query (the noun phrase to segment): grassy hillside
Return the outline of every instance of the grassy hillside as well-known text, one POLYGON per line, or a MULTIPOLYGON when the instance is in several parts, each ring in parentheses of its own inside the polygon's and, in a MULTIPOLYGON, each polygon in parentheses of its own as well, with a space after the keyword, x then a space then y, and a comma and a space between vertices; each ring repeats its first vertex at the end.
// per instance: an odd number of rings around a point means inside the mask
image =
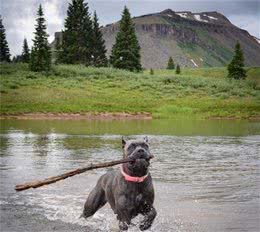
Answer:
POLYGON ((245 118, 249 117, 260 116, 260 68, 249 68, 247 80, 243 81, 230 80, 226 78, 226 68, 183 69, 181 75, 176 75, 174 71, 162 70, 155 70, 155 75, 150 75, 148 71, 138 74, 110 68, 87 68, 83 66, 69 65, 63 65, 55 66, 49 74, 30 72, 25 64, 1 64, 1 105, 0 114, 14 114, 38 112, 68 112, 72 113, 85 112, 127 112, 131 113, 142 112, 148 112, 152 113, 153 117, 162 117, 167 118, 181 116, 192 116, 202 118, 215 116, 220 117, 230 117, 245 118))

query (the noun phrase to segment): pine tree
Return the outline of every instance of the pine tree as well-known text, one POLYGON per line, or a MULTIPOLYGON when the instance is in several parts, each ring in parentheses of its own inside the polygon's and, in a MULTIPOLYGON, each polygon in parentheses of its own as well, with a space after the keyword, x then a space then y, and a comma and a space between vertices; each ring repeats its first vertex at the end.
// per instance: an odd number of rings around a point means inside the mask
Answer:
POLYGON ((6 38, 5 30, 4 26, 2 22, 2 18, 0 14, 0 62, 8 62, 12 61, 10 59, 10 53, 8 45, 6 38))
POLYGON ((18 63, 23 62, 22 57, 22 55, 15 55, 17 56, 13 56, 12 61, 12 63, 18 63))
POLYGON ((93 23, 93 49, 92 51, 93 65, 97 67, 103 67, 107 66, 108 60, 107 62, 106 51, 105 42, 102 36, 102 31, 101 33, 100 29, 97 16, 96 11, 94 12, 93 23))
POLYGON ((245 79, 246 75, 246 71, 244 68, 244 59, 243 52, 240 46, 240 44, 238 41, 235 46, 235 53, 232 60, 228 66, 227 68, 228 70, 228 76, 229 78, 238 79, 245 79))
POLYGON ((123 11, 121 21, 120 19, 119 31, 116 36, 116 41, 114 45, 113 46, 110 59, 111 64, 116 68, 125 69, 132 71, 139 71, 142 69, 140 61, 141 58, 140 53, 140 48, 135 32, 134 24, 133 24, 129 10, 128 10, 126 6, 123 11))
POLYGON ((91 64, 92 55, 93 39, 93 32, 92 23, 89 12, 88 4, 83 2, 85 0, 73 0, 69 5, 67 12, 67 17, 65 20, 65 29, 62 36, 62 46, 61 51, 59 56, 59 60, 64 63, 72 64, 79 63, 89 65, 91 64))
MULTIPOLYGON (((55 50, 54 54, 55 64, 62 63, 62 40, 58 34, 56 37, 55 35, 55 50)), ((61 34, 63 33, 62 31, 61 34)))
POLYGON ((33 40, 33 46, 31 51, 30 68, 33 71, 46 71, 50 70, 51 66, 51 55, 50 48, 48 44, 48 35, 46 31, 46 26, 42 7, 40 4, 37 14, 38 18, 36 20, 36 26, 34 34, 35 34, 35 38, 33 40))
POLYGON ((176 74, 180 74, 181 72, 180 66, 181 65, 177 64, 176 69, 176 74))
POLYGON ((171 56, 170 55, 168 62, 167 69, 171 70, 175 69, 175 65, 173 60, 171 56))
POLYGON ((30 53, 28 45, 26 38, 25 38, 23 42, 23 46, 22 57, 22 62, 27 63, 31 62, 30 61, 30 53))

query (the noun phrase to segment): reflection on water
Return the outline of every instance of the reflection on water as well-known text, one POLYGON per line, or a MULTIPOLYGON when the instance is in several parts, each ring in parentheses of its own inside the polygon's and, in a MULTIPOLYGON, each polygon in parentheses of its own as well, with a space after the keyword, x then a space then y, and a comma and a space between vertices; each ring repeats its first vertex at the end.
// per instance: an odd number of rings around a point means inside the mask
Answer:
MULTIPOLYGON (((165 126, 162 130, 163 121, 148 125, 143 122, 101 122, 91 126, 89 122, 67 122, 62 126, 61 121, 51 122, 34 121, 31 125, 28 121, 5 121, 1 129, 1 161, 0 165, 1 175, 0 189, 1 215, 1 231, 35 231, 35 227, 30 227, 30 220, 34 217, 39 221, 45 218, 50 221, 66 223, 80 228, 84 227, 88 231, 115 231, 116 219, 110 208, 106 206, 88 220, 79 219, 85 199, 97 180, 106 170, 96 170, 38 189, 15 193, 14 188, 15 184, 36 179, 40 179, 93 163, 114 160, 121 157, 120 134, 137 134, 130 137, 138 137, 139 131, 145 131, 149 136, 152 151, 156 158, 152 161, 151 171, 154 181, 156 193, 155 206, 159 214, 153 226, 149 231, 159 232, 166 231, 253 231, 259 231, 260 227, 259 220, 260 211, 259 202, 260 182, 259 184, 260 148, 259 123, 238 122, 235 132, 229 132, 225 136, 225 130, 212 131, 204 128, 216 128, 220 125, 208 125, 204 122, 201 134, 198 127, 182 132, 187 136, 180 135, 177 128, 175 134, 165 126), (157 130, 158 124, 162 133, 151 133, 157 130), (232 133, 240 136, 226 136, 232 133), (102 125, 104 129, 102 134, 102 125), (215 136, 206 136, 210 134, 215 136)), ((138 231, 137 227, 133 225, 128 231, 138 231)), ((177 124, 172 123, 167 126, 178 128, 177 124)), ((138 217, 133 223, 138 223, 138 217)))
POLYGON ((145 134, 162 135, 192 136, 196 135, 211 136, 235 136, 256 135, 260 135, 260 123, 251 121, 251 122, 244 120, 237 121, 227 120, 194 120, 183 118, 182 119, 168 120, 152 120, 112 121, 72 121, 46 120, 48 121, 40 120, 0 120, 0 131, 5 131, 11 128, 13 128, 27 132, 31 132, 37 134, 47 134, 51 132, 55 132, 59 134, 82 135, 82 134, 95 135, 102 135, 106 134, 113 135, 145 134))

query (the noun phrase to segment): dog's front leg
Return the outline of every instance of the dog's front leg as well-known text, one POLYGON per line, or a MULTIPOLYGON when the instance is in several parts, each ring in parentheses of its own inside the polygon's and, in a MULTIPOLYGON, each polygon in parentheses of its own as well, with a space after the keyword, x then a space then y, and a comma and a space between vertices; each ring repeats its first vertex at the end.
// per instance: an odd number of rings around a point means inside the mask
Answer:
POLYGON ((157 214, 157 213, 154 207, 152 205, 147 211, 143 213, 144 217, 144 219, 141 223, 139 227, 141 231, 149 229, 151 226, 157 214))
POLYGON ((118 200, 116 204, 116 210, 117 218, 119 221, 119 227, 120 231, 124 231, 128 230, 128 226, 129 226, 131 222, 131 218, 128 206, 128 204, 127 200, 125 196, 120 196, 119 198, 118 196, 118 200))
POLYGON ((120 231, 124 231, 128 230, 128 224, 124 221, 119 221, 119 227, 120 231))
POLYGON ((106 198, 105 193, 101 185, 101 183, 102 177, 101 177, 98 182, 94 189, 91 192, 88 197, 86 202, 85 203, 83 212, 81 216, 82 217, 87 218, 95 214, 96 211, 105 205, 107 201, 106 198))
POLYGON ((130 225, 131 220, 129 216, 128 217, 128 212, 126 211, 122 211, 120 210, 117 215, 117 219, 119 220, 119 227, 120 231, 124 231, 128 230, 128 226, 130 225))

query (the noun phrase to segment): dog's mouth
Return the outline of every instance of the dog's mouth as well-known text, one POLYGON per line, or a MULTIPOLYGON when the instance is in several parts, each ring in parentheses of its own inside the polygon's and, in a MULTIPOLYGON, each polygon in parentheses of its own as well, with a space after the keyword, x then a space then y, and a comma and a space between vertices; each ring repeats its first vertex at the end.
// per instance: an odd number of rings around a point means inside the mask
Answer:
POLYGON ((138 168, 136 167, 142 167, 144 168, 149 166, 150 165, 150 161, 153 157, 154 159, 154 156, 149 154, 150 155, 146 154, 145 155, 134 157, 136 156, 131 157, 132 159, 133 160, 129 162, 131 166, 138 168))
POLYGON ((147 155, 134 157, 133 156, 128 158, 133 159, 128 163, 127 167, 129 171, 130 170, 132 174, 132 175, 137 176, 143 176, 147 174, 148 169, 150 165, 150 161, 153 157, 153 156, 149 154, 145 154, 147 155))
POLYGON ((145 161, 150 164, 150 162, 151 158, 145 158, 147 159, 141 158, 137 159, 135 159, 131 161, 130 162, 131 165, 135 165, 138 161, 139 162, 145 161))

